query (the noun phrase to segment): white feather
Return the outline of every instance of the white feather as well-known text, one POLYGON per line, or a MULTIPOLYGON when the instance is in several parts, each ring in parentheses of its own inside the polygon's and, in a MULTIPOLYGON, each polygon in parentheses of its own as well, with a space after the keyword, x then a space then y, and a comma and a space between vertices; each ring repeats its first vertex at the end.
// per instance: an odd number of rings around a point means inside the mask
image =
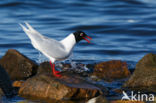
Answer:
POLYGON ((27 28, 21 24, 19 24, 22 28, 25 33, 27 34, 30 39, 32 44, 34 47, 35 48, 41 52, 53 62, 55 62, 57 60, 63 60, 69 57, 75 44, 76 44, 76 42, 75 38, 73 34, 71 34, 67 37, 61 41, 58 41, 47 37, 42 35, 29 24, 26 21, 25 23, 27 27, 27 28))

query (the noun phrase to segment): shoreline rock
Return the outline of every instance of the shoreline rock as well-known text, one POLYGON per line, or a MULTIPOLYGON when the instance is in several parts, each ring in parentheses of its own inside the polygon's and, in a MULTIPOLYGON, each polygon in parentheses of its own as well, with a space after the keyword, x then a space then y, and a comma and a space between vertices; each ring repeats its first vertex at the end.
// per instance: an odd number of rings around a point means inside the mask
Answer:
POLYGON ((1 64, 0 66, 0 94, 1 96, 4 95, 8 98, 10 98, 16 95, 17 95, 17 91, 16 90, 12 85, 12 81, 11 81, 9 76, 5 70, 5 69, 1 67, 1 64))
POLYGON ((145 103, 147 102, 140 101, 136 101, 124 100, 117 100, 109 102, 112 103, 145 103))
MULTIPOLYGON (((102 85, 94 84, 98 82, 93 83, 88 82, 86 78, 103 79, 108 82, 109 82, 126 78, 130 77, 130 78, 124 85, 121 89, 114 91, 115 92, 121 95, 122 95, 121 91, 127 88, 128 88, 128 90, 132 89, 139 90, 144 90, 147 92, 156 92, 156 59, 156 55, 154 54, 149 54, 145 56, 137 63, 136 68, 131 77, 130 76, 131 73, 128 69, 127 63, 119 60, 115 60, 103 62, 95 65, 95 67, 93 73, 87 72, 86 71, 87 75, 83 75, 82 76, 83 72, 74 72, 67 69, 71 67, 71 64, 62 64, 62 67, 58 67, 64 70, 68 70, 61 73, 62 77, 61 78, 57 78, 53 76, 49 62, 44 62, 39 65, 39 66, 31 60, 17 51, 13 49, 9 49, 5 55, 0 59, 0 65, 7 71, 9 76, 7 77, 11 76, 11 80, 20 80, 13 83, 13 87, 18 87, 19 89, 19 95, 23 97, 35 99, 53 100, 57 102, 60 101, 63 103, 72 100, 86 100, 90 99, 98 101, 101 101, 101 103, 134 103, 130 101, 125 102, 123 101, 107 101, 107 100, 104 95, 108 95, 108 91, 109 93, 111 91, 109 87, 107 88, 102 85), (21 81, 21 80, 25 80, 26 81, 21 81)), ((80 64, 79 66, 83 68, 84 64, 80 64)), ((144 103, 142 102, 133 102, 136 103, 144 103)), ((0 96, 4 94, 0 92, 0 96)), ((79 69, 76 65, 76 67, 75 68, 79 69)), ((91 70, 90 67, 89 70, 91 70)))
POLYGON ((0 64, 8 73, 12 81, 13 80, 24 80, 36 74, 37 70, 37 66, 38 67, 36 63, 35 63, 31 60, 16 50, 12 49, 9 49, 6 53, 0 60, 0 64))
POLYGON ((156 54, 155 54, 150 53, 146 55, 136 64, 136 68, 134 72, 130 78, 123 86, 125 88, 127 88, 135 90, 152 92, 156 92, 156 54))
POLYGON ((41 75, 37 75, 25 81, 27 82, 23 83, 19 91, 19 95, 23 97, 31 97, 47 99, 64 100, 76 99, 77 100, 85 99, 89 99, 99 95, 102 94, 101 90, 97 87, 94 86, 79 78, 79 76, 73 75, 63 75, 60 79, 56 78, 49 74, 39 74, 41 75))
POLYGON ((100 95, 100 96, 95 97, 87 101, 86 103, 110 103, 104 96, 100 95))
POLYGON ((93 76, 95 76, 99 78, 103 79, 107 81, 112 81, 114 80, 126 78, 130 76, 130 71, 128 70, 127 63, 125 62, 123 62, 119 60, 111 60, 113 61, 108 61, 100 63, 95 65, 94 71, 92 75, 93 76))

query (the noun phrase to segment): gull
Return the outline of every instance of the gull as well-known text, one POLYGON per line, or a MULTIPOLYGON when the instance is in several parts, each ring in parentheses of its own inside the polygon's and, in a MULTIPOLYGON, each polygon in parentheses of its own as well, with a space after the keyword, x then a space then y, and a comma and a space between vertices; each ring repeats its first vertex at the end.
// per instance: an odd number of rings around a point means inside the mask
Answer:
POLYGON ((26 21, 25 24, 27 26, 25 26, 21 24, 20 25, 31 41, 31 43, 35 49, 36 49, 42 53, 44 55, 50 60, 50 64, 52 69, 53 75, 56 77, 61 77, 60 72, 55 70, 55 62, 57 61, 61 61, 67 59, 71 54, 75 45, 82 40, 86 40, 89 44, 91 42, 87 39, 89 39, 91 40, 92 38, 88 36, 87 35, 87 34, 82 31, 77 31, 73 33, 70 34, 62 40, 60 41, 44 36, 41 34, 36 30, 29 24, 26 21))

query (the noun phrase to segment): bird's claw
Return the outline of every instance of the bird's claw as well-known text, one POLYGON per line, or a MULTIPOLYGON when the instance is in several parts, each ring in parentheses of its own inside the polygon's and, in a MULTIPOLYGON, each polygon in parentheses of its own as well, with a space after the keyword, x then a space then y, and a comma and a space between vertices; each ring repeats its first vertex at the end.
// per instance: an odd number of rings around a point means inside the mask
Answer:
POLYGON ((56 71, 52 74, 56 77, 61 77, 63 75, 60 75, 60 71, 56 71))

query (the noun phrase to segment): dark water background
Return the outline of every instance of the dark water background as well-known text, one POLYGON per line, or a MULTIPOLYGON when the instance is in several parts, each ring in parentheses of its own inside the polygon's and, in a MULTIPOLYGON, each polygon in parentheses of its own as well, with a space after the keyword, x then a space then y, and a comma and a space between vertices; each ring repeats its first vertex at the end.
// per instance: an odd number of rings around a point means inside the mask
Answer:
POLYGON ((121 60, 126 61, 131 64, 134 64, 140 59, 147 53, 156 53, 156 0, 1 0, 0 3, 0 57, 2 57, 8 49, 13 48, 18 50, 25 55, 32 59, 36 61, 40 59, 38 51, 33 48, 28 37, 27 37, 18 24, 26 21, 31 24, 34 28, 44 35, 60 40, 72 32, 76 30, 82 30, 86 32, 90 36, 93 38, 92 44, 88 44, 84 41, 80 43, 75 47, 74 52, 73 60, 84 63, 92 63, 109 60, 114 60, 118 59, 121 60))

